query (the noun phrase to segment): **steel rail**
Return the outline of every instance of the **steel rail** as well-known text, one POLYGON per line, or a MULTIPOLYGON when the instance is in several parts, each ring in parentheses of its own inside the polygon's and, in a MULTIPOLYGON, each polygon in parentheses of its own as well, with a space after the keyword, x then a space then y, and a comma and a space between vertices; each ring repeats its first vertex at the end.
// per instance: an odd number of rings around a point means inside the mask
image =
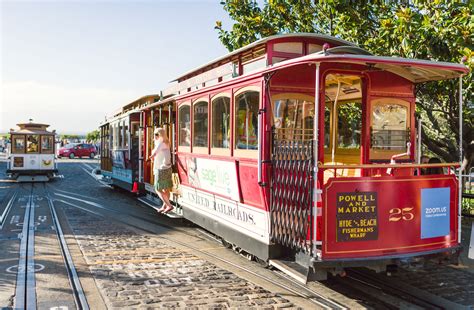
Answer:
POLYGON ((6 218, 7 218, 9 213, 16 198, 18 193, 18 191, 15 191, 14 193, 7 204, 1 216, 0 217, 0 230, 4 228, 3 227, 5 223, 6 218))
POLYGON ((49 207, 52 215, 52 219, 59 242, 61 251, 64 261, 70 284, 72 289, 75 302, 78 309, 85 310, 89 310, 89 305, 83 289, 76 269, 71 255, 60 224, 59 219, 56 212, 53 200, 51 198, 47 189, 46 184, 44 184, 46 191, 46 195, 49 207))
POLYGON ((347 271, 348 278, 370 286, 379 288, 382 291, 392 296, 395 296, 403 300, 428 309, 452 309, 454 310, 459 309, 463 310, 472 308, 469 306, 461 305, 439 296, 417 288, 402 283, 398 283, 393 278, 390 282, 380 278, 379 276, 370 274, 369 271, 354 269, 356 268, 348 268, 347 271), (403 289, 404 286, 408 288, 403 289))
POLYGON ((34 258, 34 239, 35 227, 34 214, 33 193, 33 186, 32 184, 25 209, 23 225, 21 236, 20 250, 19 255, 19 261, 17 271, 17 275, 15 295, 14 306, 15 309, 36 309, 35 267, 34 258))
MULTIPOLYGON (((191 249, 204 255, 220 261, 226 264, 266 281, 272 284, 288 291, 296 295, 307 299, 314 304, 327 309, 347 309, 347 307, 327 298, 305 286, 291 279, 285 279, 293 285, 298 286, 299 290, 294 289, 287 285, 278 282, 266 276, 257 273, 247 268, 243 267, 228 260, 218 257, 214 253, 209 253, 187 243, 161 236, 161 238, 191 249)), ((155 234, 155 232, 149 229, 144 228, 121 219, 115 218, 114 220, 143 231, 149 233, 155 234)), ((99 204, 85 201, 81 199, 73 199, 74 200, 80 201, 90 206, 99 208, 107 211, 116 213, 116 209, 107 208, 99 204)), ((128 213, 127 215, 136 219, 164 227, 173 229, 173 227, 145 219, 128 213)), ((68 205, 96 215, 103 216, 102 215, 83 207, 62 200, 58 200, 68 205)), ((67 198, 70 198, 65 195, 58 195, 67 198)), ((281 275, 275 274, 282 278, 281 275)), ((183 232, 187 232, 182 230, 181 230, 183 232)))

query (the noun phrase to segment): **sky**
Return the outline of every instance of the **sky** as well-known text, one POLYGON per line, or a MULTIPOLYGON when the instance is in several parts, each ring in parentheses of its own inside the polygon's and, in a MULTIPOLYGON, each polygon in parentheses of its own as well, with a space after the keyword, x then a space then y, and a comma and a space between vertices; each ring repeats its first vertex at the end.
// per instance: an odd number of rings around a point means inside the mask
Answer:
POLYGON ((218 0, 204 0, 186 1, 182 0, 128 1, 119 0, 27 1, 0 0, 0 132, 6 132, 17 124, 32 119, 36 122, 47 123, 59 133, 86 133, 98 128, 100 122, 113 111, 145 95, 158 93, 181 74, 228 53, 225 47, 220 43, 217 32, 214 28, 216 20, 222 20, 226 29, 232 24, 218 0))

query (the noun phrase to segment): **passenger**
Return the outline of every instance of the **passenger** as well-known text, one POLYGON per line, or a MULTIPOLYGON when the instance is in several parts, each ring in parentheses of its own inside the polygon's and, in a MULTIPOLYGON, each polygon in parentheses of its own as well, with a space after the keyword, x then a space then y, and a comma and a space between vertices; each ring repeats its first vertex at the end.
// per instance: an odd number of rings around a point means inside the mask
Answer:
POLYGON ((154 140, 155 146, 149 158, 149 160, 153 159, 153 166, 155 178, 154 181, 154 187, 157 194, 163 202, 163 207, 157 211, 160 213, 167 213, 174 209, 169 200, 170 194, 170 190, 172 187, 172 171, 171 164, 170 143, 165 131, 163 128, 157 128, 154 132, 154 140))
MULTIPOLYGON (((420 159, 420 164, 425 164, 429 163, 429 157, 425 155, 422 155, 420 159)), ((427 168, 420 168, 420 174, 422 175, 426 175, 427 173, 427 168)))
MULTIPOLYGON (((444 171, 442 167, 430 167, 426 169, 426 174, 430 175, 437 174, 444 174, 444 171)), ((434 158, 430 158, 428 162, 430 164, 436 164, 441 163, 441 160, 439 158, 433 157, 434 158)))

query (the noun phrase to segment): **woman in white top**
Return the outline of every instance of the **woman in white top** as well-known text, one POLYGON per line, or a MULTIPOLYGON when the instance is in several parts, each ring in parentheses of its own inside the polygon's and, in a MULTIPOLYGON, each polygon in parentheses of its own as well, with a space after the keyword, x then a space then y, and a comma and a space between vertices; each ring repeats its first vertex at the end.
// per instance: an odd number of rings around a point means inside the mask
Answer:
POLYGON ((169 200, 170 194, 170 190, 173 186, 172 181, 172 172, 171 163, 170 144, 166 132, 163 128, 156 128, 154 132, 154 143, 155 145, 149 158, 149 160, 153 159, 153 166, 155 178, 154 181, 154 187, 157 194, 163 202, 163 207, 157 212, 162 213, 167 213, 174 209, 169 200))

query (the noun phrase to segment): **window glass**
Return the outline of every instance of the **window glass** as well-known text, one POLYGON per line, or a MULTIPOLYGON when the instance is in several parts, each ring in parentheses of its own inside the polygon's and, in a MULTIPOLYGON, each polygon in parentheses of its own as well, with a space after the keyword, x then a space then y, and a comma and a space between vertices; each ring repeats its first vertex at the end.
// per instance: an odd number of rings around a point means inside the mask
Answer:
POLYGON ((371 144, 373 149, 394 150, 405 150, 408 139, 407 126, 407 120, 408 110, 406 106, 396 104, 389 103, 385 104, 377 104, 373 106, 372 111, 371 144))
POLYGON ((212 147, 219 148, 229 148, 230 142, 230 98, 226 97, 220 97, 212 101, 212 147))
POLYGON ((275 64, 283 61, 289 59, 286 57, 272 57, 272 64, 275 64))
POLYGON ((121 122, 119 122, 116 124, 116 128, 117 144, 117 148, 121 148, 122 146, 123 141, 122 136, 122 131, 123 131, 121 122))
POLYGON ((361 108, 361 104, 356 102, 351 102, 339 105, 338 110, 338 143, 337 141, 338 148, 345 148, 347 149, 360 148, 361 127, 362 125, 361 120, 362 112, 361 108))
POLYGON ((354 163, 358 163, 360 157, 356 152, 352 152, 360 149, 360 145, 362 122, 362 109, 361 105, 362 97, 362 81, 359 76, 335 73, 333 74, 328 74, 325 79, 325 130, 324 145, 327 151, 330 148, 331 157, 330 162, 354 163))
POLYGON ((193 146, 200 147, 208 147, 208 103, 204 101, 194 103, 194 112, 193 116, 194 118, 194 133, 193 146))
POLYGON ((331 109, 327 106, 325 106, 324 123, 324 148, 328 148, 327 149, 330 147, 331 127, 331 109))
POLYGON ((243 74, 246 74, 253 71, 266 67, 266 57, 265 57, 258 60, 254 60, 249 62, 242 65, 243 70, 243 74))
POLYGON ((299 42, 287 42, 283 43, 275 43, 273 49, 275 52, 279 52, 292 53, 302 54, 303 50, 303 43, 299 42))
POLYGON ((182 146, 190 146, 191 138, 191 133, 190 112, 190 106, 188 105, 184 105, 179 108, 179 119, 178 123, 179 137, 179 145, 182 146))
POLYGON ((110 145, 111 149, 114 149, 116 141, 115 133, 115 129, 113 124, 110 124, 109 134, 110 136, 110 145))
POLYGON ((127 148, 128 148, 129 144, 129 130, 128 123, 129 122, 125 121, 123 123, 123 131, 124 143, 124 147, 127 148))
POLYGON ((47 154, 51 154, 53 153, 54 137, 52 136, 41 136, 41 153, 47 154))
POLYGON ((310 54, 315 53, 321 51, 322 51, 322 47, 321 45, 313 44, 309 44, 308 46, 308 50, 307 53, 310 54))
POLYGON ((311 140, 313 132, 314 102, 307 100, 292 98, 279 99, 273 102, 273 107, 274 125, 279 139, 296 140, 311 140))
POLYGON ((257 136, 259 100, 259 92, 255 91, 247 91, 236 96, 235 103, 235 149, 257 149, 258 145, 257 136))
POLYGON ((26 143, 27 149, 27 153, 38 153, 39 151, 39 135, 27 135, 27 145, 26 143))
POLYGON ((111 127, 107 126, 103 128, 104 136, 102 144, 102 148, 101 149, 103 158, 104 157, 108 157, 109 155, 109 145, 110 141, 109 141, 111 136, 110 133, 110 128, 111 127))
POLYGON ((25 137, 23 136, 18 136, 16 135, 12 137, 12 152, 15 153, 24 153, 25 151, 25 137))

